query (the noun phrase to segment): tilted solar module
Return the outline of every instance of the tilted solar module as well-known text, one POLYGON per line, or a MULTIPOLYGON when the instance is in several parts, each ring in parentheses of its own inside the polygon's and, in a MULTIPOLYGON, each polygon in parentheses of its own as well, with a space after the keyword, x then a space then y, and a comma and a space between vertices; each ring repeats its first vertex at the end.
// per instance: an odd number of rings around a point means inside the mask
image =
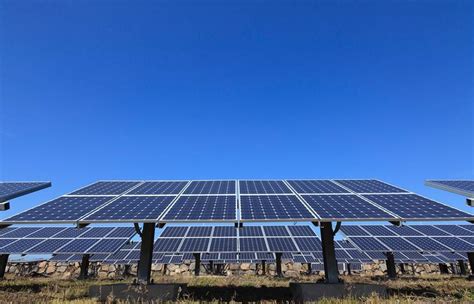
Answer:
POLYGON ((424 236, 422 237, 407 237, 406 239, 417 246, 421 251, 428 252, 436 252, 451 251, 453 250, 436 241, 431 238, 424 236))
POLYGON ((301 220, 313 220, 315 217, 299 200, 295 195, 240 195, 241 217, 242 221, 251 220, 267 221, 270 220, 294 220, 292 219, 301 220))
POLYGON ((288 236, 289 238, 290 234, 289 232, 286 228, 286 226, 263 226, 264 231, 266 236, 288 236))
POLYGON ((167 239, 163 238, 157 238, 159 239, 155 240, 153 252, 177 252, 181 244, 182 240, 181 238, 169 238, 167 239))
POLYGON ((207 251, 209 246, 210 238, 187 238, 183 239, 183 242, 180 247, 179 252, 202 252, 207 251))
POLYGON ((474 250, 474 245, 455 237, 433 237, 433 239, 450 248, 454 250, 451 251, 464 252, 473 252, 474 250))
POLYGON ((216 226, 214 227, 213 236, 216 237, 236 237, 238 229, 234 228, 236 227, 224 226, 216 226))
POLYGON ((210 249, 208 249, 212 252, 236 252, 237 250, 237 238, 233 237, 235 238, 212 238, 211 241, 210 249))
POLYGON ((386 228, 390 230, 400 236, 422 236, 423 234, 414 229, 410 226, 399 226, 401 227, 393 226, 386 226, 386 228))
POLYGON ((283 181, 279 180, 239 180, 240 189, 240 193, 243 194, 292 194, 292 192, 286 185, 283 181))
POLYGON ((392 251, 420 251, 420 249, 409 242, 402 238, 398 237, 394 236, 396 237, 380 237, 377 239, 381 242, 392 251))
POLYGON ((37 191, 51 186, 51 182, 0 182, 0 203, 37 191))
POLYGON ((470 231, 474 233, 474 225, 472 224, 468 225, 458 225, 461 227, 470 231))
POLYGON ((264 235, 261 226, 244 226, 240 228, 239 229, 239 234, 240 236, 249 237, 253 236, 257 237, 261 236, 262 238, 264 235))
POLYGON ((342 185, 347 188, 356 193, 403 193, 407 191, 377 180, 335 180, 338 184, 342 185))
POLYGON ((82 254, 86 252, 97 243, 99 242, 99 239, 75 239, 60 248, 56 250, 55 253, 65 254, 82 254))
POLYGON ((124 239, 113 239, 109 238, 107 239, 102 239, 93 246, 84 252, 84 253, 89 254, 93 253, 94 254, 99 254, 112 253, 116 252, 128 242, 128 240, 124 239))
POLYGON ((468 197, 474 197, 474 180, 427 180, 426 185, 443 190, 462 195, 468 197))
POLYGON ((315 232, 308 226, 296 225, 294 226, 287 226, 292 236, 316 236, 315 232))
POLYGON ((39 239, 19 239, 15 241, 14 241, 7 245, 0 248, 0 254, 21 254, 27 251, 28 249, 33 247, 39 244, 45 240, 39 239))
POLYGON ((161 233, 160 238, 167 237, 183 237, 185 236, 187 232, 189 227, 165 227, 164 231, 161 233))
POLYGON ((300 194, 326 193, 338 194, 339 193, 348 193, 349 191, 329 180, 289 180, 287 181, 296 192, 300 194))
POLYGON ((187 237, 210 237, 212 234, 213 227, 207 226, 197 226, 193 227, 190 227, 187 234, 187 237))
POLYGON ((296 243, 300 251, 309 252, 318 251, 322 251, 322 246, 321 242, 318 238, 312 237, 298 237, 293 239, 296 243))
POLYGON ((188 183, 187 181, 148 181, 143 183, 139 186, 127 193, 130 195, 160 195, 179 194, 184 188, 188 183))
POLYGON ((411 228, 416 230, 423 234, 430 236, 449 236, 450 234, 446 232, 439 229, 432 225, 412 225, 411 228))
POLYGON ((460 261, 464 261, 468 260, 466 255, 461 254, 453 252, 440 252, 439 254, 443 256, 447 259, 453 262, 460 261))
POLYGON ((339 230, 347 236, 370 236, 370 234, 365 230, 359 226, 353 225, 342 225, 339 230))
POLYGON ((141 183, 137 181, 100 181, 90 185, 73 192, 69 194, 72 195, 119 195, 125 193, 130 190, 141 183))
POLYGON ((236 221, 236 196, 222 195, 220 196, 180 196, 178 199, 164 216, 163 219, 164 222, 180 221, 203 221, 207 220, 226 221, 236 221))
POLYGON ((48 254, 56 252, 56 251, 64 246, 72 240, 68 239, 47 239, 37 245, 33 247, 28 248, 25 252, 29 254, 48 254))
POLYGON ((356 247, 365 252, 370 251, 374 251, 387 252, 391 251, 388 247, 383 244, 376 239, 372 237, 351 237, 350 236, 349 241, 355 245, 356 247))
POLYGON ((336 220, 363 219, 393 220, 397 217, 386 212, 380 208, 355 195, 302 195, 304 199, 321 219, 336 220))
POLYGON ((33 233, 28 235, 28 237, 33 238, 48 238, 53 237, 66 229, 68 229, 64 227, 45 227, 33 233))
POLYGON ((274 252, 295 252, 298 250, 297 249, 291 238, 277 237, 267 237, 268 247, 269 245, 269 251, 274 252))
POLYGON ((460 226, 454 225, 435 225, 435 227, 444 231, 454 236, 474 236, 474 232, 471 231, 460 226))
POLYGON ((2 235, 2 238, 23 238, 28 236, 41 230, 43 228, 41 227, 21 227, 19 228, 10 230, 9 232, 2 235))
POLYGON ((240 250, 243 251, 261 252, 265 252, 269 250, 268 249, 264 238, 246 237, 240 237, 239 240, 240 246, 240 250))
POLYGON ((221 181, 217 180, 214 181, 192 181, 190 185, 185 190, 184 194, 192 194, 196 195, 207 194, 236 194, 236 182, 233 180, 223 180, 221 181))
POLYGON ((365 229, 370 235, 377 236, 396 236, 397 234, 385 226, 379 225, 367 225, 363 226, 364 231, 365 229))

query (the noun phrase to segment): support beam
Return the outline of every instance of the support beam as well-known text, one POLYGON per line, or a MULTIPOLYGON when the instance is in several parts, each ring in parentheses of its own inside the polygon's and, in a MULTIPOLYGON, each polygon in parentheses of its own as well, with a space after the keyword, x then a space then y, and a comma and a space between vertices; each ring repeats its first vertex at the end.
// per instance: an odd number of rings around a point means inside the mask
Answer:
POLYGON ((262 274, 265 275, 266 275, 266 261, 264 260, 262 260, 262 274))
POLYGON ((395 279, 397 275, 396 274, 396 266, 394 257, 393 252, 387 252, 386 255, 387 259, 386 262, 387 270, 387 274, 389 279, 395 279))
POLYGON ((8 254, 4 254, 0 255, 0 279, 3 279, 4 277, 7 265, 9 256, 8 254))
POLYGON ((440 274, 449 274, 448 266, 447 265, 443 263, 439 263, 440 274))
POLYGON ((163 264, 163 276, 165 276, 167 271, 167 264, 163 264))
POLYGON ((347 269, 348 275, 352 275, 351 264, 349 263, 345 264, 347 265, 347 269))
POLYGON ((140 258, 138 266, 138 283, 147 285, 150 284, 151 276, 151 269, 153 252, 155 229, 155 223, 143 223, 142 234, 141 240, 142 239, 140 251, 140 258))
POLYGON ((276 269, 277 277, 283 277, 282 271, 281 262, 282 253, 275 253, 276 259, 276 269))
POLYGON ((474 207, 474 198, 467 198, 466 200, 466 204, 471 207, 474 207))
POLYGON ((307 274, 310 275, 312 274, 312 264, 310 263, 306 264, 308 265, 307 268, 308 266, 307 274))
POLYGON ((469 252, 467 255, 471 270, 471 273, 474 277, 474 252, 469 252))
POLYGON ((467 275, 467 272, 465 262, 462 260, 458 260, 459 269, 460 271, 460 275, 467 275))
POLYGON ((210 261, 209 262, 209 266, 211 274, 214 274, 214 264, 212 260, 210 261))
POLYGON ((456 267, 454 263, 450 263, 450 267, 451 267, 452 274, 457 274, 457 272, 456 267))
POLYGON ((400 271, 403 275, 404 274, 406 273, 405 267, 405 264, 403 263, 399 263, 400 271))
POLYGON ((321 222, 320 225, 321 238, 322 242, 323 257, 325 276, 325 282, 333 284, 339 282, 339 275, 338 266, 335 254, 334 235, 331 222, 321 222))
POLYGON ((85 254, 82 256, 82 260, 80 266, 80 274, 78 279, 80 280, 84 280, 88 278, 88 270, 90 262, 89 259, 90 259, 90 255, 89 254, 85 254))
POLYGON ((195 260, 195 267, 194 272, 195 276, 199 276, 200 274, 200 268, 201 262, 200 253, 193 253, 195 260))
POLYGON ((5 211, 10 209, 10 204, 7 200, 7 202, 4 202, 0 203, 0 211, 5 211))
POLYGON ((412 263, 411 266, 412 270, 412 274, 415 275, 416 273, 416 269, 415 264, 412 263))

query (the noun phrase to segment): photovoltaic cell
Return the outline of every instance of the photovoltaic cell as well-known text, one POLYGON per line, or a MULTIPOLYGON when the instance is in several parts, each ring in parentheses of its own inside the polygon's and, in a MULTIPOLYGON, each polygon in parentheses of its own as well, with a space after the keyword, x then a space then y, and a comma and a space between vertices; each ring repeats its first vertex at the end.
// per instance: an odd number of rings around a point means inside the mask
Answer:
POLYGON ((393 251, 419 251, 419 248, 418 248, 409 242, 408 242, 402 238, 398 237, 381 237, 377 239, 393 251))
POLYGON ((470 224, 472 225, 459 225, 463 228, 469 230, 474 233, 474 225, 470 224))
POLYGON ((400 195, 396 194, 392 195, 382 194, 380 195, 365 195, 363 196, 404 219, 421 219, 419 220, 428 219, 467 219, 472 218, 474 216, 450 207, 428 199, 414 194, 404 194, 400 195))
POLYGON ((268 250, 264 238, 239 238, 240 246, 240 251, 263 252, 269 251, 268 250))
POLYGON ((42 229, 40 228, 42 227, 22 227, 14 230, 12 230, 8 233, 6 233, 1 237, 4 238, 21 238, 26 237, 42 229))
POLYGON ((111 233, 107 235, 107 237, 112 238, 130 238, 136 234, 136 232, 134 228, 132 227, 116 227, 111 233))
POLYGON ((435 240, 450 248, 454 251, 463 252, 470 252, 474 251, 474 245, 473 245, 458 238, 454 237, 433 237, 435 240))
POLYGON ((207 251, 209 244, 210 239, 208 238, 187 238, 183 240, 183 244, 181 246, 179 250, 181 252, 200 252, 207 251))
POLYGON ((66 229, 65 227, 45 227, 33 233, 28 235, 29 238, 46 238, 53 237, 60 232, 66 229))
POLYGON ((223 226, 215 226, 214 229, 213 236, 216 237, 236 237, 237 235, 237 230, 235 227, 223 226))
POLYGON ((0 248, 2 248, 18 240, 16 239, 0 239, 0 248))
POLYGON ((257 236, 255 237, 263 236, 263 234, 262 230, 260 226, 244 226, 241 228, 239 228, 239 235, 242 237, 246 237, 257 236))
POLYGON ((80 236, 85 233, 92 228, 88 227, 84 227, 86 228, 67 228, 63 230, 55 235, 56 238, 75 238, 80 236))
POLYGON ((27 251, 28 254, 44 254, 53 253, 60 248, 64 246, 72 240, 68 239, 47 239, 40 243, 36 246, 29 248, 27 251))
POLYGON ((467 229, 465 229, 459 226, 453 225, 435 225, 435 227, 444 231, 454 236, 474 236, 474 232, 471 231, 467 229))
POLYGON ((303 195, 304 199, 317 214, 323 219, 393 219, 394 217, 381 209, 355 195, 303 195))
POLYGON ((100 181, 73 192, 69 195, 118 195, 122 194, 126 192, 135 186, 139 184, 139 182, 131 182, 115 181, 117 182, 109 181, 100 181))
POLYGON ((444 190, 459 194, 470 197, 474 195, 474 180, 429 180, 431 181, 427 181, 429 185, 434 186, 438 188, 442 188, 444 190))
POLYGON ((201 256, 201 260, 218 260, 219 258, 219 253, 215 252, 210 252, 212 253, 203 253, 201 256))
POLYGON ((82 238, 102 238, 108 235, 113 229, 114 228, 108 227, 93 227, 91 228, 79 236, 82 238))
POLYGON ((127 241, 126 239, 103 239, 98 242, 92 247, 86 251, 84 252, 87 253, 92 253, 96 254, 105 253, 114 253, 118 251, 127 241))
POLYGON ((193 181, 186 189, 184 193, 187 194, 236 194, 235 188, 236 190, 235 181, 230 180, 228 181, 193 181))
POLYGON ((145 182, 139 186, 128 193, 130 195, 150 195, 171 194, 176 194, 180 193, 182 189, 186 186, 188 182, 182 181, 157 181, 155 182, 145 182))
POLYGON ((306 226, 296 225, 298 226, 288 226, 289 231, 290 231, 293 236, 311 236, 315 237, 316 235, 312 229, 310 227, 306 226))
POLYGON ((256 255, 258 260, 264 260, 268 261, 273 260, 275 259, 274 254, 269 252, 257 252, 256 255))
POLYGON ((173 205, 169 211, 164 217, 164 221, 189 221, 212 220, 236 220, 236 200, 235 196, 181 196, 173 205))
POLYGON ((56 251, 56 253, 63 253, 80 254, 84 253, 95 244, 100 240, 96 239, 75 239, 70 242, 56 251))
POLYGON ((55 222, 61 222, 74 221, 78 220, 88 213, 102 205, 111 199, 111 197, 95 197, 91 196, 89 197, 61 197, 39 206, 13 216, 5 220, 5 222, 44 222, 48 221, 55 222))
POLYGON ((253 196, 241 196, 241 208, 242 220, 267 220, 290 219, 313 219, 314 217, 303 204, 299 201, 297 197, 293 195, 274 195, 270 196, 257 195, 253 196))
POLYGON ((186 234, 188 230, 188 227, 166 227, 162 234, 161 233, 160 238, 163 237, 184 237, 186 234))
POLYGON ((414 252, 408 251, 407 252, 403 252, 403 253, 409 260, 414 261, 418 261, 416 262, 422 261, 426 261, 426 259, 423 255, 418 252, 414 252))
POLYGON ((177 252, 182 240, 181 238, 177 238, 173 239, 174 238, 164 239, 160 239, 160 238, 155 241, 154 248, 154 252, 177 252))
POLYGON ((291 194, 292 192, 285 184, 283 181, 273 180, 275 181, 261 180, 242 180, 239 182, 240 186, 240 193, 243 194, 291 194))
POLYGON ((277 238, 267 238, 268 245, 269 247, 269 251, 274 252, 296 252, 297 250, 291 238, 284 238, 281 237, 277 238))
POLYGON ((348 240, 351 242, 360 249, 365 252, 366 251, 378 251, 387 252, 391 250, 377 240, 373 238, 369 237, 352 237, 348 240))
POLYGON ((298 237, 293 239, 295 240, 295 241, 300 250, 301 251, 305 252, 322 251, 322 246, 321 242, 318 238, 312 237, 298 237))
POLYGON ((382 182, 377 180, 334 180, 338 183, 348 188, 352 191, 358 193, 402 193, 407 191, 401 189, 382 182))
POLYGON ((0 182, 0 202, 4 202, 15 198, 21 196, 43 189, 51 186, 51 182, 0 182))
POLYGON ((288 182, 293 188, 296 192, 300 194, 323 193, 348 193, 348 191, 336 184, 331 181, 327 180, 288 180, 288 182))
POLYGON ((351 225, 342 225, 340 229, 340 231, 346 235, 347 236, 369 236, 369 233, 363 229, 359 226, 351 225))
POLYGON ((0 253, 11 254, 21 254, 25 252, 29 249, 35 246, 43 241, 44 240, 38 239, 20 239, 0 249, 0 253))
POLYGON ((212 233, 212 227, 208 226, 199 226, 197 227, 190 227, 188 233, 187 232, 187 237, 210 237, 212 233))
POLYGON ((428 237, 407 237, 406 239, 417 246, 418 247, 423 251, 428 252, 434 252, 451 251, 451 249, 432 239, 428 237))
POLYGON ((291 236, 285 226, 263 226, 264 231, 266 236, 291 236))
POLYGON ((210 251, 217 252, 236 252, 237 250, 237 238, 212 238, 211 242, 210 251))
POLYGON ((396 234, 392 231, 388 229, 384 226, 378 225, 365 225, 367 226, 363 226, 363 229, 367 231, 370 235, 377 236, 395 236, 396 234))
POLYGON ((105 221, 109 221, 141 220, 153 220, 157 221, 160 216, 163 212, 170 204, 175 197, 173 196, 150 196, 146 197, 142 196, 123 196, 91 214, 82 220, 84 222, 105 221))
POLYGON ((450 234, 446 232, 439 229, 432 225, 414 225, 410 227, 428 236, 449 236, 450 234))
POLYGON ((416 230, 408 226, 403 226, 399 227, 395 226, 387 226, 385 227, 398 235, 403 236, 422 236, 422 234, 416 230))

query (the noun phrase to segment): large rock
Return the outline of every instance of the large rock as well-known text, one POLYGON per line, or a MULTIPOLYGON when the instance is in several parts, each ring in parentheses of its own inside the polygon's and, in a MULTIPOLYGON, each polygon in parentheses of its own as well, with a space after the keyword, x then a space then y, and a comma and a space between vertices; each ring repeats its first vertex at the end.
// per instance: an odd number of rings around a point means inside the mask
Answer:
POLYGON ((46 270, 46 274, 51 275, 49 274, 53 274, 56 270, 56 266, 54 265, 49 265, 47 269, 46 270))
POLYGON ((240 264, 240 269, 243 270, 250 270, 250 263, 244 263, 240 264))

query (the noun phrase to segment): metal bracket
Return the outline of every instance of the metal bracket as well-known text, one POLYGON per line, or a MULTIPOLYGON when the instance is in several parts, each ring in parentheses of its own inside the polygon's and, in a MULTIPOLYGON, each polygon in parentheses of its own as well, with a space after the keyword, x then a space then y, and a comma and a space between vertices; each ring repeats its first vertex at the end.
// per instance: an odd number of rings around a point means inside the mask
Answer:
POLYGON ((333 236, 335 236, 340 229, 342 222, 337 222, 333 232, 333 236))
POLYGON ((141 231, 138 223, 134 223, 134 227, 136 232, 140 237, 141 239, 142 237, 142 231, 141 231))

